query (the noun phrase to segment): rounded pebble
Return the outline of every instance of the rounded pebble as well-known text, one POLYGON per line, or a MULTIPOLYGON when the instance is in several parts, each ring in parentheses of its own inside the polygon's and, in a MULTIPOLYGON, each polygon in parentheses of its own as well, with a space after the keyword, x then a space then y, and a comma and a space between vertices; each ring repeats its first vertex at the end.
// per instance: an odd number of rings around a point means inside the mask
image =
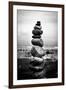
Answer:
POLYGON ((43 40, 42 39, 34 38, 36 39, 32 39, 32 41, 31 41, 33 45, 39 46, 42 47, 43 45, 43 40))
POLYGON ((35 35, 40 35, 44 32, 41 30, 37 29, 35 30, 34 30, 31 32, 35 35))

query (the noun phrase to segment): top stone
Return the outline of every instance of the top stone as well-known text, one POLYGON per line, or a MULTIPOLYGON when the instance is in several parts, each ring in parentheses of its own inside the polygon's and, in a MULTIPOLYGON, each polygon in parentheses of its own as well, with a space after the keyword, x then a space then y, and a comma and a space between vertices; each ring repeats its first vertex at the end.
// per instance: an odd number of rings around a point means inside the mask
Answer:
POLYGON ((39 26, 41 25, 41 22, 39 21, 38 20, 36 25, 39 26))
POLYGON ((41 26, 41 22, 39 21, 38 20, 34 28, 35 29, 39 29, 40 31, 42 27, 41 26))

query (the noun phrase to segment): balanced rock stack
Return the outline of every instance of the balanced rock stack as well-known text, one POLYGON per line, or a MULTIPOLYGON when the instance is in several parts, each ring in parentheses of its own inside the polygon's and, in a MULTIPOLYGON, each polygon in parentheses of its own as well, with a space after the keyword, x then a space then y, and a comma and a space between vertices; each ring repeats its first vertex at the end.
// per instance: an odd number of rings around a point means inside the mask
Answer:
POLYGON ((33 36, 31 37, 33 38, 31 42, 33 46, 32 45, 31 53, 33 57, 32 58, 30 64, 30 68, 33 72, 34 79, 35 78, 39 78, 43 77, 43 73, 45 72, 43 72, 44 66, 43 60, 44 61, 42 57, 43 55, 44 57, 44 51, 42 47, 43 47, 43 40, 41 38, 41 34, 44 32, 40 29, 42 28, 41 25, 40 21, 37 21, 37 24, 35 26, 33 31, 32 32, 33 36))

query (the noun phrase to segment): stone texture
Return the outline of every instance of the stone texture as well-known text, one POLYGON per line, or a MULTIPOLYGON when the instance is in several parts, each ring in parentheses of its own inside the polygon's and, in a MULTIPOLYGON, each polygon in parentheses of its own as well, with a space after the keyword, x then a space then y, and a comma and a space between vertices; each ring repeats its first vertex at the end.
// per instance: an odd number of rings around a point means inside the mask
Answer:
POLYGON ((45 79, 44 75, 44 71, 42 71, 44 70, 40 71, 36 73, 34 73, 34 77, 36 78, 40 78, 44 77, 45 79))
POLYGON ((32 38, 41 38, 41 36, 39 35, 36 35, 32 36, 32 38))
POLYGON ((31 70, 35 72, 39 72, 43 70, 43 66, 35 66, 31 65, 29 66, 31 70))
POLYGON ((34 30, 31 32, 35 35, 40 35, 44 32, 41 30, 37 29, 35 30, 34 30))
POLYGON ((44 52, 43 48, 42 48, 38 46, 33 46, 31 50, 31 52, 32 56, 36 57, 40 57, 44 56, 44 52))
POLYGON ((41 22, 39 21, 37 21, 36 25, 39 26, 41 25, 41 22))
POLYGON ((34 66, 39 65, 40 65, 45 61, 41 58, 37 57, 33 57, 30 62, 30 64, 34 66))
POLYGON ((40 31, 42 27, 37 25, 35 25, 34 29, 39 29, 40 31))
POLYGON ((32 39, 32 41, 31 41, 33 45, 39 46, 42 47, 43 45, 43 40, 42 39, 34 38, 36 39, 32 39))
POLYGON ((35 29, 39 29, 40 31, 42 27, 41 26, 41 22, 39 21, 38 20, 34 28, 35 29))

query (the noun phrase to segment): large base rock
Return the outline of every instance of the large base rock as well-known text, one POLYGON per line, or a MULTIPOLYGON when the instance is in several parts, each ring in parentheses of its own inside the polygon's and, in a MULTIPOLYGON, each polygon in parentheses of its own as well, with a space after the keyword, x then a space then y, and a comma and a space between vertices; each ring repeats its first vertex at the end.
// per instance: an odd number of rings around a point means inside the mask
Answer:
POLYGON ((42 69, 42 71, 34 73, 34 77, 37 78, 43 78, 41 77, 45 78, 44 75, 44 71, 42 69))
POLYGON ((40 65, 35 66, 31 65, 29 66, 30 70, 32 70, 34 72, 39 72, 43 70, 44 68, 44 64, 42 64, 40 65))

